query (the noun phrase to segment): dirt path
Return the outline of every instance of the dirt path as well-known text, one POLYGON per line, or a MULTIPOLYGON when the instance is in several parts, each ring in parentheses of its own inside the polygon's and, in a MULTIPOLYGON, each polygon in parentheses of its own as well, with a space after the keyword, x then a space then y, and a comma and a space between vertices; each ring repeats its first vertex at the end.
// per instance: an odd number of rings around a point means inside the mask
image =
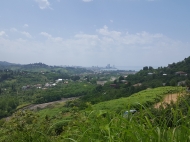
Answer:
POLYGON ((21 108, 21 110, 27 110, 25 109, 32 110, 37 110, 38 108, 42 109, 50 105, 56 104, 57 103, 61 103, 72 100, 79 98, 80 97, 72 97, 70 98, 62 98, 61 100, 57 101, 50 102, 41 104, 32 104, 28 106, 21 108))
POLYGON ((162 102, 160 102, 154 105, 154 108, 159 108, 162 104, 164 108, 165 107, 167 106, 163 104, 170 104, 172 100, 174 103, 177 101, 178 97, 182 95, 183 94, 169 94, 165 96, 162 102))
MULTIPOLYGON (((41 104, 32 104, 19 109, 20 110, 37 110, 38 108, 42 109, 50 105, 57 104, 57 103, 61 103, 72 100, 78 99, 80 97, 72 97, 70 98, 62 98, 61 100, 57 101, 50 102, 41 104)), ((6 117, 5 120, 8 121, 10 120, 12 116, 8 116, 10 117, 6 117)))

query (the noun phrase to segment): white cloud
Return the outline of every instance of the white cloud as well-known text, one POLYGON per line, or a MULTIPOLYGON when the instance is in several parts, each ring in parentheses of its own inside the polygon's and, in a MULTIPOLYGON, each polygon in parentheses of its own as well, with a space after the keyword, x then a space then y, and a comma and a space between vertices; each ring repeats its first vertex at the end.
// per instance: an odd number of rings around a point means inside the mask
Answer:
POLYGON ((19 31, 19 30, 15 28, 11 28, 10 31, 15 33, 23 35, 27 37, 28 38, 32 38, 32 35, 29 33, 25 31, 19 31))
POLYGON ((83 2, 90 2, 94 0, 92 0, 83 0, 83 2))
POLYGON ((26 28, 30 26, 28 24, 24 24, 25 29, 26 28))
POLYGON ((0 36, 6 35, 7 34, 3 31, 0 31, 0 36))
POLYGON ((62 38, 60 37, 54 37, 50 34, 49 34, 46 32, 41 32, 40 35, 41 35, 48 38, 49 39, 54 42, 62 41, 62 38))
POLYGON ((84 34, 76 34, 75 37, 77 38, 90 39, 98 39, 98 35, 94 35, 84 34))
POLYGON ((50 3, 48 0, 35 0, 38 4, 40 8, 41 9, 43 9, 50 8, 51 10, 50 3))
MULTIPOLYGON (((45 36, 45 41, 44 39, 36 41, 32 40, 18 39, 7 39, 2 36, 0 39, 0 52, 2 56, 0 56, 0 60, 5 60, 9 61, 10 59, 14 62, 22 63, 43 62, 48 64, 67 65, 78 65, 87 66, 96 65, 103 66, 109 63, 117 65, 135 66, 142 65, 153 65, 163 66, 169 64, 167 63, 176 62, 182 60, 186 57, 188 57, 190 52, 190 43, 185 43, 178 41, 172 39, 162 34, 158 33, 152 34, 145 31, 131 34, 115 30, 111 30, 106 26, 102 27, 104 28, 97 29, 94 34, 79 33, 70 38, 65 38, 54 36, 49 33, 45 32, 41 32, 38 36, 45 36)), ((0 35, 4 35, 4 33, 0 31, 0 35)), ((27 32, 24 34, 27 35, 27 32)))
POLYGON ((23 32, 20 33, 22 34, 29 38, 33 38, 32 37, 28 32, 23 31, 23 32))
POLYGON ((51 38, 53 36, 45 32, 41 32, 40 34, 46 37, 51 38))
POLYGON ((115 39, 120 38, 121 34, 121 32, 115 31, 109 31, 107 26, 105 25, 103 28, 96 30, 98 33, 104 36, 108 36, 114 38, 115 39))

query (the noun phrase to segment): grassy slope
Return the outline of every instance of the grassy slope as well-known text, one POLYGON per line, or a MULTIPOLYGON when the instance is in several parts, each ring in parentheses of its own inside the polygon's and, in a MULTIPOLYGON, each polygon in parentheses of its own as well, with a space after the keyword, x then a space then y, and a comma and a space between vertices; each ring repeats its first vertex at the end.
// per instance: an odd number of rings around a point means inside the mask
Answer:
MULTIPOLYGON (((92 106, 92 109, 95 110, 100 110, 117 111, 119 112, 123 110, 129 109, 129 107, 133 107, 138 106, 136 105, 140 103, 142 105, 148 102, 152 102, 153 103, 162 99, 167 94, 175 93, 178 92, 182 92, 180 91, 184 88, 178 87, 160 87, 158 88, 145 90, 138 93, 136 93, 129 97, 112 100, 110 101, 102 102, 92 106)), ((68 108, 64 107, 64 103, 59 103, 57 104, 51 105, 48 107, 44 109, 37 111, 37 113, 40 117, 40 119, 44 119, 47 116, 52 119, 52 118, 55 119, 55 122, 60 120, 64 118, 65 119, 71 115, 68 114, 69 110, 68 108)))
MULTIPOLYGON (((163 121, 168 115, 167 111, 162 115, 161 119, 158 118, 159 121, 151 121, 156 119, 157 116, 152 115, 150 111, 146 111, 140 110, 138 114, 133 116, 129 119, 127 119, 117 113, 113 112, 105 111, 93 111, 85 113, 77 112, 72 113, 72 119, 68 120, 63 116, 63 112, 65 112, 64 104, 56 104, 54 108, 51 109, 51 107, 45 109, 38 112, 39 118, 33 116, 30 112, 24 116, 22 113, 27 113, 21 111, 21 117, 18 115, 15 120, 6 125, 8 127, 1 127, 0 132, 0 141, 13 141, 17 142, 24 141, 42 141, 46 142, 53 141, 57 142, 62 141, 69 142, 73 141, 84 142, 89 141, 96 142, 111 141, 109 142, 118 141, 127 141, 131 142, 146 141, 166 141, 190 141, 189 137, 190 133, 189 128, 189 121, 188 117, 181 116, 180 120, 183 120, 183 125, 179 126, 178 119, 172 118, 172 122, 174 123, 175 129, 168 127, 168 121, 163 121), (33 122, 22 121, 27 118, 32 118, 33 122), (49 119, 44 119, 48 113, 49 119), (56 118, 52 120, 51 118, 56 118)), ((104 104, 104 108, 111 110, 115 110, 119 107, 124 108, 130 104, 132 105, 138 102, 142 104, 148 102, 146 101, 154 102, 156 98, 163 98, 164 95, 178 92, 182 92, 183 88, 179 87, 161 87, 153 89, 145 90, 138 93, 134 94, 130 97, 100 103, 93 106, 94 109, 103 109, 102 104, 104 104)), ((176 111, 175 116, 183 114, 176 111)))
POLYGON ((64 107, 64 103, 59 103, 57 104, 51 105, 48 107, 44 109, 38 111, 37 114, 42 118, 46 117, 44 116, 49 116, 50 118, 55 117, 61 115, 66 111, 68 110, 66 109, 68 108, 64 107))
POLYGON ((120 110, 129 108, 129 106, 134 107, 138 104, 142 104, 142 105, 148 102, 150 103, 154 103, 159 100, 161 99, 167 94, 178 92, 182 92, 180 91, 184 88, 178 87, 174 87, 168 86, 166 87, 160 87, 153 89, 144 90, 140 92, 136 93, 131 96, 126 98, 122 98, 109 101, 99 103, 94 105, 93 108, 95 110, 109 110, 118 111, 120 110))
MULTIPOLYGON (((169 94, 177 92, 182 92, 180 91, 184 88, 178 87, 173 87, 169 86, 167 87, 159 87, 154 89, 150 89, 146 90, 136 93, 129 97, 117 99, 109 101, 99 103, 92 106, 93 110, 104 110, 119 111, 130 108, 129 107, 134 107, 139 103, 143 105, 144 104, 148 102, 153 103, 162 99, 167 94, 169 94)), ((54 105, 48 108, 44 109, 38 111, 38 115, 41 117, 45 117, 47 115, 51 117, 56 116, 57 116, 64 113, 66 110, 67 112, 67 108, 64 107, 64 104, 57 104, 59 105, 54 105)))

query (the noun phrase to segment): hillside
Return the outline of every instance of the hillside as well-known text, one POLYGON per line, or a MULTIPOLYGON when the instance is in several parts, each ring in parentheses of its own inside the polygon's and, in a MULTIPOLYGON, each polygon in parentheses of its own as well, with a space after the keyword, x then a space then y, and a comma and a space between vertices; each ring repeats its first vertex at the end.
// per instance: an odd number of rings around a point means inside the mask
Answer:
POLYGON ((17 64, 7 62, 5 61, 0 61, 0 65, 5 66, 15 65, 17 64))
POLYGON ((81 68, 48 66, 42 63, 37 63, 26 65, 17 66, 7 65, 7 69, 0 69, 0 141, 4 142, 15 141, 46 141, 53 141, 57 142, 62 141, 77 141, 81 142, 86 141, 125 141, 126 139, 131 142, 138 141, 159 141, 160 137, 164 137, 165 141, 170 141, 172 137, 176 141, 187 140, 190 130, 181 139, 179 136, 186 131, 190 123, 188 119, 190 115, 188 109, 190 105, 190 96, 186 87, 189 87, 189 75, 188 68, 184 67, 189 65, 189 57, 183 61, 171 66, 155 69, 151 67, 145 67, 136 74, 125 71, 109 71, 94 72, 81 68), (180 93, 185 91, 185 95, 180 98, 177 103, 171 103, 158 109, 154 108, 153 104, 162 101, 167 94, 180 93), (137 113, 126 118, 123 117, 123 112, 130 109, 136 109, 137 113), (35 106, 34 111, 27 110, 31 106, 35 106), (71 100, 65 102, 60 100, 71 100), (9 119, 2 119, 9 116, 9 119), (72 101, 72 97, 77 98, 72 101), (176 132, 173 131, 174 127, 176 132))
POLYGON ((135 108, 140 106, 138 105, 150 105, 160 101, 161 100, 162 100, 165 95, 168 94, 182 92, 183 88, 179 87, 178 88, 169 86, 167 87, 160 87, 153 89, 149 89, 141 91, 130 96, 129 97, 112 100, 104 102, 99 103, 94 105, 93 108, 95 110, 104 110, 115 111, 120 112, 120 111, 125 109, 126 110, 130 108, 135 108))
POLYGON ((58 142, 64 141, 68 142, 75 141, 81 142, 88 141, 95 141, 99 140, 104 141, 128 141, 130 142, 147 141, 163 139, 159 141, 169 141, 172 139, 175 141, 188 141, 188 136, 190 132, 187 125, 189 121, 188 117, 183 117, 190 115, 187 109, 189 106, 189 95, 183 97, 179 103, 175 105, 173 104, 169 105, 164 109, 152 110, 147 108, 154 102, 161 100, 166 94, 184 90, 182 88, 168 87, 159 87, 161 88, 150 89, 134 94, 130 97, 115 100, 97 104, 93 106, 88 105, 88 107, 84 110, 80 111, 76 108, 68 108, 66 103, 65 105, 61 104, 50 106, 43 110, 39 110, 37 114, 29 111, 20 111, 14 114, 14 116, 7 122, 0 121, 0 125, 4 126, 0 128, 0 141, 26 141, 31 138, 35 141, 39 140, 45 142, 53 141, 58 142), (138 103, 147 104, 146 107, 137 107, 138 112, 133 115, 129 115, 127 118, 123 117, 123 112, 131 108, 126 105, 129 104, 133 109, 138 103), (113 110, 115 107, 121 110, 113 110), (185 104, 183 100, 187 101, 185 104), (137 98, 140 101, 136 101, 137 98), (181 109, 178 109, 180 105, 181 109), (105 110, 98 110, 103 109, 105 110))
POLYGON ((156 69, 155 69, 150 66, 148 67, 149 66, 142 67, 144 68, 134 75, 129 75, 127 78, 127 80, 131 82, 132 84, 141 83, 146 86, 149 87, 153 88, 163 86, 163 85, 168 86, 175 86, 179 85, 186 86, 190 86, 190 57, 186 58, 182 61, 176 63, 170 64, 166 67, 160 67, 156 69))

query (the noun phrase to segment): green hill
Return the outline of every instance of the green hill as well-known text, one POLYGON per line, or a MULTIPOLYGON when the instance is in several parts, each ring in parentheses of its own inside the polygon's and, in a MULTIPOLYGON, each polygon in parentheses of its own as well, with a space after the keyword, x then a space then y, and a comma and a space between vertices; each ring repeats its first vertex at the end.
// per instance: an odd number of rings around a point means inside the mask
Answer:
POLYGON ((99 103, 94 105, 93 108, 95 110, 108 110, 117 111, 119 112, 124 109, 129 109, 129 107, 135 107, 139 104, 143 105, 148 104, 153 104, 159 101, 167 94, 176 93, 176 92, 180 92, 184 89, 180 87, 174 87, 168 86, 166 87, 159 87, 157 88, 144 90, 134 94, 129 97, 122 98, 108 101, 99 103))

